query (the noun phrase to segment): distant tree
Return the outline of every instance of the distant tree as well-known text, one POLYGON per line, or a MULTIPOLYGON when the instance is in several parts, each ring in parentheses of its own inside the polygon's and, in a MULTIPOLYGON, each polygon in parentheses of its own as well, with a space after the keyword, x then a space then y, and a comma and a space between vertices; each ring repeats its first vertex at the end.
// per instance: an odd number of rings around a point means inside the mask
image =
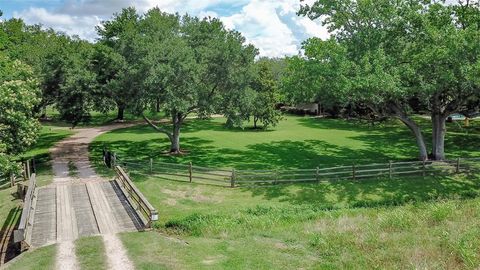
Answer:
POLYGON ((258 128, 258 122, 262 123, 264 129, 268 128, 268 126, 275 126, 281 118, 281 113, 276 108, 276 106, 279 101, 278 82, 275 77, 269 62, 263 61, 256 62, 256 74, 251 84, 251 88, 253 91, 253 97, 248 116, 253 118, 254 129, 258 128))
POLYGON ((38 79, 42 90, 41 101, 35 108, 35 113, 40 113, 42 117, 46 117, 46 107, 54 104, 57 100, 63 78, 63 74, 65 61, 65 56, 76 52, 70 50, 71 38, 63 34, 55 32, 51 29, 43 30, 40 25, 27 25, 20 19, 13 18, 0 23, 0 47, 12 59, 19 60, 33 68, 34 72, 38 79))
POLYGON ((139 90, 137 87, 135 79, 138 73, 137 67, 139 66, 139 62, 146 48, 141 48, 138 44, 140 39, 139 24, 141 19, 134 7, 123 9, 120 13, 116 13, 111 20, 105 21, 97 27, 97 31, 100 37, 98 43, 112 49, 111 51, 101 50, 97 56, 100 67, 105 69, 97 70, 102 80, 107 80, 102 88, 104 96, 110 99, 117 106, 117 120, 123 120, 125 111, 131 104, 139 90))
POLYGON ((463 110, 479 97, 480 89, 479 78, 480 40, 480 9, 470 1, 458 4, 445 5, 436 1, 400 1, 384 0, 380 1, 329 0, 316 2, 312 5, 303 5, 299 13, 322 21, 330 30, 332 37, 328 42, 310 38, 304 45, 307 59, 317 65, 319 81, 333 87, 334 95, 350 103, 363 105, 379 115, 392 115, 401 120, 414 134, 419 148, 420 158, 424 160, 428 158, 425 141, 420 127, 411 116, 412 110, 410 101, 414 98, 431 114, 432 128, 432 158, 439 160, 444 159, 444 141, 446 132, 445 121, 449 114, 463 110), (340 66, 333 72, 328 72, 328 67, 334 64, 340 66))
POLYGON ((294 104, 308 103, 312 102, 317 103, 325 110, 329 111, 336 116, 338 112, 337 108, 347 106, 349 98, 343 91, 348 87, 349 81, 344 75, 351 67, 349 63, 344 56, 344 50, 336 44, 334 40, 323 42, 317 39, 313 39, 306 42, 304 46, 306 58, 295 56, 291 57, 286 60, 287 64, 285 75, 282 80, 281 89, 284 99, 287 103, 294 104), (324 61, 327 57, 329 61, 324 61))
POLYGON ((13 61, 8 58, 4 53, 0 53, 0 146, 0 172, 9 172, 15 169, 14 158, 28 149, 36 140, 39 130, 39 124, 33 114, 33 110, 40 100, 39 96, 40 92, 39 86, 31 68, 17 60, 13 61))
POLYGON ((95 100, 102 97, 97 93, 98 86, 96 74, 94 70, 92 62, 93 48, 91 44, 85 41, 79 40, 74 40, 72 44, 75 53, 65 55, 65 61, 63 73, 63 78, 57 99, 56 106, 60 114, 61 118, 72 124, 72 128, 76 126, 80 123, 90 121, 90 112, 94 110, 95 100))

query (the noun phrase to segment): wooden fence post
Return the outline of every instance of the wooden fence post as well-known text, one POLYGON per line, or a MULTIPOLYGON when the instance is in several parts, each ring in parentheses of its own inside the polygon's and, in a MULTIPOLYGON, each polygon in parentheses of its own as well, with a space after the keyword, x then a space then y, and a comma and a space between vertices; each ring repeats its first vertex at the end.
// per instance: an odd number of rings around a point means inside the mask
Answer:
POLYGON ((116 166, 116 155, 113 151, 111 154, 111 164, 113 165, 111 165, 114 169, 116 166))
POLYGON ((26 164, 26 168, 27 180, 31 179, 30 178, 30 160, 27 160, 26 164))
POLYGON ((356 180, 356 167, 354 163, 352 166, 352 174, 353 180, 356 180))
POLYGON ((316 170, 316 176, 315 174, 316 178, 316 181, 319 182, 319 167, 317 167, 316 170))
POLYGON ((192 182, 192 174, 193 170, 192 166, 192 162, 189 162, 189 180, 191 184, 192 182))
POLYGON ((457 158, 456 163, 456 173, 459 173, 460 171, 460 158, 457 158))
POLYGON ((12 188, 15 184, 15 176, 12 172, 10 175, 10 185, 12 188))
POLYGON ((422 168, 423 172, 422 170, 422 176, 425 177, 426 175, 426 163, 425 159, 423 159, 422 168))
POLYGON ((32 157, 32 164, 31 169, 32 173, 36 173, 36 166, 35 157, 32 157))
POLYGON ((389 161, 389 179, 392 179, 393 170, 393 166, 392 161, 389 161))
POLYGON ((231 188, 234 188, 235 186, 235 180, 236 176, 235 174, 235 170, 233 167, 231 175, 231 180, 230 178, 231 182, 231 188))
POLYGON ((153 158, 150 158, 150 174, 153 174, 153 158))

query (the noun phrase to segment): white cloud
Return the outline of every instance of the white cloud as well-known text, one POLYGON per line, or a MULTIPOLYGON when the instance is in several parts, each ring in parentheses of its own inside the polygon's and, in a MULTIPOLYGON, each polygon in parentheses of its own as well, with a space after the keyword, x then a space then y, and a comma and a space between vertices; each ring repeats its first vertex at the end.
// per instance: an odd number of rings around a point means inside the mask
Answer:
POLYGON ((133 6, 140 12, 144 12, 153 7, 158 7, 164 11, 169 12, 187 13, 201 17, 219 17, 229 28, 234 29, 242 33, 250 43, 254 44, 259 49, 262 56, 280 57, 286 55, 297 54, 300 48, 300 43, 308 37, 315 36, 324 38, 328 36, 327 31, 319 23, 304 17, 298 17, 296 13, 300 5, 299 0, 67 0, 61 7, 53 10, 48 10, 44 8, 31 8, 18 12, 14 12, 14 17, 20 17, 30 24, 39 23, 47 27, 73 35, 77 35, 84 39, 93 40, 97 37, 94 27, 102 21, 111 17, 113 13, 118 12, 124 7, 133 6), (222 17, 216 10, 218 6, 233 11, 231 15, 222 17))
POLYGON ((53 13, 43 8, 28 8, 30 9, 20 12, 14 12, 13 17, 23 18, 27 24, 41 24, 45 27, 50 27, 58 31, 66 33, 70 35, 77 35, 81 38, 91 40, 95 39, 96 33, 94 27, 100 23, 101 19, 97 16, 93 15, 89 16, 75 16, 58 13, 53 13))
POLYGON ((299 49, 299 44, 305 39, 312 36, 324 38, 328 37, 328 33, 325 28, 321 26, 319 22, 314 22, 307 18, 297 16, 296 13, 299 9, 300 5, 298 0, 251 0, 240 12, 231 16, 221 18, 227 27, 238 30, 244 34, 247 40, 259 48, 261 56, 280 57, 287 55, 293 55, 298 53, 299 49))

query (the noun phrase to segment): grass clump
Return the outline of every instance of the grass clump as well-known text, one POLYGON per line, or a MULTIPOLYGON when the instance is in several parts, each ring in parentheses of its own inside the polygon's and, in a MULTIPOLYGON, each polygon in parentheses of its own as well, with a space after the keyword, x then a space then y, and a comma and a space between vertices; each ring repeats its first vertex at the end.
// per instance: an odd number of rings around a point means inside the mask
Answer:
POLYGON ((68 176, 71 177, 78 177, 79 171, 78 173, 78 169, 77 167, 73 161, 68 161, 68 176))
POLYGON ((75 250, 78 261, 82 269, 107 269, 106 260, 105 250, 101 236, 91 237, 81 238, 75 241, 75 250))

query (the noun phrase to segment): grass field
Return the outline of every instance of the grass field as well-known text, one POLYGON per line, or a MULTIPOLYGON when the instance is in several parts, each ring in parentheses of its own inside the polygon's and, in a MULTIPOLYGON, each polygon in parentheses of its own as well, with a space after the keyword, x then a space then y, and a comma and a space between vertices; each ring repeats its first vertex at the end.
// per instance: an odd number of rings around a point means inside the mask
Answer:
POLYGON ((480 251, 480 199, 425 203, 392 207, 346 209, 327 211, 317 211, 312 207, 266 207, 246 208, 240 211, 233 211, 229 214, 197 214, 184 219, 172 221, 168 227, 172 230, 161 233, 156 232, 123 234, 122 239, 138 269, 477 269, 480 263, 478 255, 480 251))
MULTIPOLYGON (((163 154, 169 146, 166 136, 155 131, 148 126, 144 125, 114 131, 99 137, 92 146, 94 157, 99 157, 104 145, 117 153, 122 158, 146 159, 151 157, 157 160, 187 163, 191 161, 196 165, 210 167, 234 167, 238 169, 293 168, 312 168, 356 163, 387 162, 391 160, 416 160, 417 150, 414 138, 404 126, 395 121, 373 126, 352 121, 288 116, 275 128, 267 131, 232 129, 228 129, 223 126, 225 119, 221 118, 209 120, 193 120, 186 123, 182 130, 181 146, 188 154, 174 157, 163 154)), ((477 122, 467 129, 449 123, 446 147, 449 158, 473 156, 480 156, 480 139, 477 122)), ((424 128, 427 133, 428 126, 424 128)))
MULTIPOLYGON (((138 269, 347 269, 370 268, 411 269, 474 269, 480 266, 480 234, 478 217, 480 208, 478 174, 449 176, 367 180, 363 181, 335 181, 318 184, 279 185, 265 188, 259 187, 233 189, 165 180, 142 176, 133 175, 134 182, 159 211, 160 219, 155 232, 122 234, 122 239, 138 269)), ((271 131, 229 130, 223 127, 224 119, 190 121, 183 129, 182 142, 187 154, 174 157, 162 154, 168 147, 168 140, 145 125, 110 132, 100 136, 92 145, 92 157, 96 159, 104 146, 114 149, 123 157, 186 163, 190 161, 199 166, 248 169, 281 168, 308 168, 343 164, 380 162, 415 159, 417 151, 412 137, 404 127, 395 122, 374 126, 338 120, 316 119, 289 116, 271 131)), ((447 148, 449 158, 479 155, 479 128, 476 124, 466 130, 455 124, 448 124, 447 148)))

